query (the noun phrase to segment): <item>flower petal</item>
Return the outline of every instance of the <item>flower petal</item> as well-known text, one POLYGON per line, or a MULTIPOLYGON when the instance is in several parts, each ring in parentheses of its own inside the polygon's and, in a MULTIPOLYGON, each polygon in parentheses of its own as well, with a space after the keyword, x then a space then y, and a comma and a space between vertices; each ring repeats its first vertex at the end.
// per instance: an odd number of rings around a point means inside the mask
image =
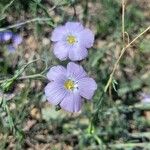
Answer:
POLYGON ((59 27, 55 28, 53 32, 52 31, 51 41, 58 42, 56 41, 61 41, 66 33, 67 31, 65 26, 57 26, 59 27))
POLYGON ((68 63, 67 67, 67 71, 68 77, 75 78, 73 79, 78 80, 87 76, 87 74, 84 70, 82 66, 72 62, 71 62, 69 63, 68 63))
POLYGON ((69 51, 69 56, 70 60, 75 61, 79 61, 87 57, 88 53, 87 49, 83 47, 79 46, 79 44, 75 44, 77 45, 73 45, 71 49, 69 51))
POLYGON ((82 104, 82 100, 81 97, 78 92, 73 93, 72 91, 72 93, 68 93, 64 98, 62 102, 60 104, 61 108, 62 108, 67 111, 72 112, 78 112, 81 108, 82 104))
POLYGON ((5 31, 7 32, 3 32, 2 40, 6 42, 7 41, 8 41, 12 38, 13 34, 11 31, 5 31))
POLYGON ((22 43, 23 39, 20 35, 14 35, 12 39, 13 40, 13 44, 16 46, 17 46, 22 43))
POLYGON ((48 101, 54 105, 58 105, 63 99, 67 93, 67 92, 64 88, 62 84, 53 82, 49 83, 45 88, 45 94, 48 101))
POLYGON ((79 37, 79 41, 80 45, 85 46, 83 47, 89 48, 93 46, 94 40, 94 36, 93 32, 89 29, 84 29, 81 33, 80 31, 79 37))
POLYGON ((79 32, 83 30, 84 29, 83 25, 79 22, 67 22, 65 25, 65 26, 67 29, 68 30, 72 32, 72 31, 76 33, 77 32, 79 32))
POLYGON ((91 78, 83 78, 78 81, 78 85, 79 91, 81 96, 85 98, 90 100, 93 96, 96 89, 97 89, 97 85, 95 81, 91 78))
POLYGON ((69 50, 68 46, 64 45, 66 44, 62 42, 58 42, 54 44, 54 52, 55 56, 61 60, 66 60, 68 56, 68 52, 69 50))
POLYGON ((47 74, 47 78, 51 81, 65 80, 67 75, 67 71, 66 70, 63 66, 59 65, 58 66, 54 66, 49 70, 47 74))

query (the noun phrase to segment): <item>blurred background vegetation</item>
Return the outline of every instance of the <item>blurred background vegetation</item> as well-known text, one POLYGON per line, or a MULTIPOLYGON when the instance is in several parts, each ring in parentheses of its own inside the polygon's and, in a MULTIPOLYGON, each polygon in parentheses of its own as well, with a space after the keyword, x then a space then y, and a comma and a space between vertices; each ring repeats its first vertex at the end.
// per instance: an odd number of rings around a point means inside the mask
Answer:
MULTIPOLYGON (((68 21, 79 21, 92 30, 96 36, 94 47, 89 50, 89 55, 87 59, 81 62, 91 76, 97 81, 98 89, 93 99, 92 103, 85 103, 81 112, 74 114, 67 113, 61 110, 57 111, 56 108, 47 103, 43 91, 47 81, 39 78, 16 80, 6 93, 0 88, 0 150, 10 149, 17 150, 27 149, 30 150, 94 150, 142 150, 150 150, 150 108, 149 104, 143 105, 141 95, 150 93, 150 42, 150 30, 145 34, 128 49, 120 62, 119 66, 116 71, 112 84, 106 94, 102 94, 114 64, 119 56, 123 45, 122 41, 121 22, 122 9, 121 0, 4 0, 0 0, 0 31, 7 29, 19 34, 23 37, 23 42, 14 53, 8 51, 5 44, 1 43, 0 48, 0 81, 14 76, 20 70, 22 66, 36 59, 43 59, 30 64, 20 76, 24 77, 42 72, 47 64, 48 68, 61 62, 54 57, 52 51, 52 45, 50 41, 51 31, 58 25, 63 24, 68 21), (97 104, 101 100, 101 105, 97 104), (100 100, 101 94, 103 99, 100 100), (96 112, 98 106, 98 111, 96 112)), ((150 0, 125 0, 125 30, 130 37, 125 36, 126 43, 134 38, 150 25, 150 0)), ((63 62, 64 65, 68 62, 63 62)))

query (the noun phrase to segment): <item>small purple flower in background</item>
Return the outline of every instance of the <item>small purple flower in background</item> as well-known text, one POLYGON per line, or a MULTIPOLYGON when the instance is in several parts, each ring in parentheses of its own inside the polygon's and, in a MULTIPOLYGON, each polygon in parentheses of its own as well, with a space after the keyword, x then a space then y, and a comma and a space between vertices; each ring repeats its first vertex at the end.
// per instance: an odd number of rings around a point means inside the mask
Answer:
POLYGON ((150 103, 150 94, 143 93, 141 94, 142 100, 141 98, 142 103, 150 103))
POLYGON ((0 32, 0 42, 7 44, 9 44, 7 47, 9 51, 10 52, 14 52, 18 46, 22 43, 23 39, 19 34, 14 34, 14 33, 10 31, 6 31, 4 32, 0 32))
POLYGON ((64 26, 60 26, 53 30, 51 40, 56 43, 54 43, 54 49, 53 49, 55 56, 61 60, 65 60, 68 58, 73 61, 78 61, 83 59, 87 57, 88 53, 87 48, 89 48, 93 46, 94 40, 94 35, 90 29, 86 28, 84 28, 82 24, 78 22, 67 22, 64 26))
POLYGON ((2 40, 3 42, 7 42, 8 41, 12 38, 13 34, 11 31, 5 31, 7 32, 3 32, 2 35, 2 40))
POLYGON ((81 66, 75 63, 71 62, 69 64, 68 62, 67 68, 64 68, 64 67, 60 65, 52 67, 47 74, 47 78, 51 81, 45 88, 45 94, 47 99, 50 103, 54 105, 58 105, 59 104, 61 108, 67 111, 72 112, 78 112, 81 108, 83 102, 83 98, 90 100, 91 100, 93 96, 96 89, 97 89, 97 85, 95 81, 91 78, 89 78, 87 74, 81 66))
POLYGON ((19 35, 13 35, 12 39, 13 43, 13 45, 17 46, 21 44, 23 40, 21 36, 19 35))

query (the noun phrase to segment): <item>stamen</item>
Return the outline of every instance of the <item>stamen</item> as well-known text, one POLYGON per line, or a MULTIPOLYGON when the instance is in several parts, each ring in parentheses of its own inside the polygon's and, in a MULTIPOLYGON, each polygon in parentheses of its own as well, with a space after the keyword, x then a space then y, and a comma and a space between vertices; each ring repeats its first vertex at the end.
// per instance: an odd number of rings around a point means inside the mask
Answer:
POLYGON ((67 38, 67 42, 70 44, 74 44, 76 41, 76 37, 71 35, 70 34, 67 38))
POLYGON ((64 83, 64 87, 68 90, 69 90, 73 91, 75 87, 74 81, 73 81, 69 79, 70 80, 68 80, 64 83))

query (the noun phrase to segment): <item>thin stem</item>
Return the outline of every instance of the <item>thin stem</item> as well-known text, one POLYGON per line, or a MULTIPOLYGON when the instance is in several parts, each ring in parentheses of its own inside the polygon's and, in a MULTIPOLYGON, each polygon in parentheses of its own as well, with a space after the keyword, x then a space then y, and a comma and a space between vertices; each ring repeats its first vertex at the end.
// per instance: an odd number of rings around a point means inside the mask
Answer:
POLYGON ((45 7, 39 2, 35 1, 37 0, 32 0, 35 4, 36 2, 36 6, 37 5, 44 11, 48 18, 49 17, 50 17, 49 13, 45 7))
MULTIPOLYGON (((34 18, 30 20, 28 20, 23 22, 8 26, 9 27, 4 28, 0 28, 0 32, 3 31, 4 31, 17 27, 27 24, 32 22, 41 21, 50 21, 53 19, 49 18, 42 18, 36 17, 38 18, 34 18)), ((56 3, 49 11, 50 12, 54 10, 57 6, 61 6, 65 4, 56 3)), ((46 13, 49 17, 49 14, 46 9, 42 6, 42 8, 46 13)), ((8 5, 7 7, 11 5, 15 0, 14 0, 9 4, 8 5)), ((55 27, 55 25, 51 24, 52 27, 55 27)), ((40 6, 41 8, 41 5, 40 6)))
POLYGON ((122 0, 122 36, 123 42, 123 46, 124 48, 125 40, 125 24, 124 26, 125 22, 125 0, 122 0))
MULTIPOLYGON (((37 17, 37 18, 32 19, 19 23, 11 25, 5 28, 0 28, 0 32, 3 31, 4 31, 14 28, 27 24, 30 24, 28 23, 39 21, 39 22, 42 21, 49 21, 52 19, 48 18, 41 18, 37 17)), ((53 25, 53 27, 54 27, 54 26, 53 25)))
POLYGON ((132 111, 139 110, 146 111, 150 111, 150 104, 136 103, 137 104, 126 106, 124 105, 112 107, 113 108, 108 108, 106 112, 105 113, 114 111, 119 110, 125 110, 132 111))
POLYGON ((112 72, 110 75, 110 76, 106 85, 104 89, 104 92, 107 92, 108 88, 111 83, 115 72, 122 57, 128 47, 129 47, 138 39, 150 29, 150 26, 148 27, 141 33, 128 44, 121 50, 121 53, 119 57, 114 65, 112 72))
POLYGON ((148 138, 149 140, 150 138, 150 132, 137 132, 129 134, 131 136, 135 138, 144 137, 148 138))
POLYGON ((18 80, 33 79, 36 78, 42 78, 46 79, 46 77, 44 75, 40 74, 33 74, 35 75, 31 75, 18 78, 18 80))
POLYGON ((5 108, 8 116, 9 117, 8 122, 9 120, 9 124, 11 131, 14 127, 14 124, 12 116, 11 116, 9 108, 7 104, 5 104, 5 108))
POLYGON ((21 79, 19 80, 26 79, 41 78, 45 78, 45 79, 47 78, 43 75, 47 69, 47 64, 45 63, 46 64, 45 68, 41 73, 27 76, 23 77, 19 77, 29 65, 37 61, 42 60, 43 62, 47 62, 43 59, 39 58, 40 59, 36 59, 26 64, 25 65, 24 67, 20 69, 18 73, 15 74, 12 78, 8 79, 0 80, 0 84, 8 80, 17 80, 21 79))
POLYGON ((128 45, 130 41, 130 39, 129 35, 126 31, 125 33, 126 37, 127 35, 128 45))
POLYGON ((144 142, 146 143, 128 143, 114 144, 113 144, 108 145, 112 148, 118 148, 116 149, 125 148, 133 148, 138 147, 142 148, 140 147, 145 148, 149 148, 150 147, 150 143, 148 142, 144 142))
POLYGON ((12 5, 15 0, 11 0, 13 1, 9 1, 11 2, 7 4, 3 9, 1 13, 4 14, 5 11, 12 5))

